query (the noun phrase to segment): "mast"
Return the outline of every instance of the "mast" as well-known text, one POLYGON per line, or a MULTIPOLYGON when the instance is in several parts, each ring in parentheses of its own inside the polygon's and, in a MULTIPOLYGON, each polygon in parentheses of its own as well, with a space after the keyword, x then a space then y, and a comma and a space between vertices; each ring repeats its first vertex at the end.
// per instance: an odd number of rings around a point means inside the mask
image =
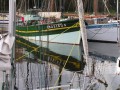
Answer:
POLYGON ((95 17, 98 13, 98 0, 94 0, 93 6, 93 10, 95 17))
MULTIPOLYGON (((16 17, 15 19, 16 15, 15 17, 16 13, 15 15, 16 11, 16 0, 9 0, 9 19, 8 32, 10 35, 10 42, 11 40, 10 44, 13 45, 13 48, 10 49, 12 49, 11 58, 11 64, 14 64, 15 52, 14 53, 15 49, 15 44, 13 44, 14 42, 15 37, 14 39, 15 35, 15 21, 16 17)), ((13 70, 12 72, 13 68, 11 68, 11 78, 10 82, 11 80, 10 87, 10 88, 8 89, 13 90, 14 86, 13 72, 13 70)))
POLYGON ((13 5, 14 5, 13 0, 9 0, 9 30, 8 31, 11 35, 13 31, 13 24, 14 18, 13 20, 14 17, 13 12, 14 14, 14 10, 13 5))
MULTIPOLYGON (((119 19, 119 0, 117 0, 117 23, 119 19)), ((118 25, 117 29, 118 33, 118 44, 120 47, 120 29, 118 25)))
POLYGON ((117 21, 119 17, 119 0, 117 0, 117 21))
POLYGON ((83 47, 86 61, 87 63, 88 57, 88 48, 87 37, 85 25, 84 20, 84 13, 82 0, 77 0, 78 11, 79 21, 79 22, 81 33, 83 43, 83 47))

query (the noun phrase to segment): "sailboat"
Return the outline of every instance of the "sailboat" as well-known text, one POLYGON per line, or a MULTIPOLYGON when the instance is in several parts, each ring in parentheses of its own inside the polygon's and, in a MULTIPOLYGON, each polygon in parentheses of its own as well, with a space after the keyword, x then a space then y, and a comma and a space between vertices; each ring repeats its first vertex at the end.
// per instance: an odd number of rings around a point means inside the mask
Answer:
MULTIPOLYGON (((62 19, 62 12, 50 12, 40 11, 38 15, 34 14, 35 15, 29 15, 29 19, 28 17, 25 17, 25 20, 28 22, 27 25, 22 25, 24 26, 18 25, 16 28, 16 34, 21 35, 19 36, 24 36, 30 39, 35 40, 40 40, 40 36, 41 37, 41 41, 45 41, 44 42, 48 41, 54 43, 74 44, 80 44, 81 39, 79 27, 79 22, 78 18, 70 19, 71 18, 62 19), (55 16, 59 16, 59 18, 57 17, 55 16), (39 15, 40 17, 37 16, 39 15), (34 16, 34 21, 33 19, 34 16), (35 36, 37 37, 34 37, 35 36)), ((118 42, 118 30, 119 24, 117 21, 116 23, 110 22, 99 24, 100 23, 96 23, 101 20, 102 22, 105 19, 107 19, 107 17, 94 17, 93 19, 94 23, 92 24, 86 23, 87 35, 87 39, 90 41, 110 42, 118 42)), ((95 14, 97 14, 97 8, 94 8, 95 14)), ((99 3, 95 0, 94 0, 94 3, 99 3)), ((53 4, 53 0, 51 0, 52 5, 53 4)))
POLYGON ((49 39, 50 41, 49 42, 65 43, 68 44, 66 43, 75 44, 73 43, 77 44, 80 44, 80 39, 79 30, 79 26, 78 19, 74 20, 71 20, 61 21, 50 23, 42 24, 42 25, 40 24, 32 26, 17 26, 16 29, 16 34, 23 36, 30 36, 32 39, 32 35, 34 39, 35 36, 38 36, 36 39, 37 40, 39 40, 39 37, 40 35, 42 39, 42 41, 47 41, 47 37, 49 34, 49 39))
MULTIPOLYGON (((66 18, 66 19, 61 18, 62 16, 62 12, 50 12, 42 11, 37 14, 41 17, 40 18, 36 20, 29 20, 27 21, 27 25, 20 25, 16 26, 16 34, 19 34, 17 35, 28 37, 29 39, 40 40, 41 37, 41 41, 45 41, 44 42, 48 41, 53 43, 57 43, 72 44, 80 44, 81 39, 79 25, 79 21, 78 17, 77 19, 73 18, 75 19, 66 18), (55 16, 59 16, 59 18, 57 17, 55 16), (34 23, 31 24, 31 22, 32 22, 34 23), (30 23, 28 23, 29 21, 30 23)), ((30 15, 32 16, 30 17, 38 17, 36 16, 30 15)), ((53 2, 53 0, 50 1, 53 2)), ((26 18, 25 19, 26 21, 26 18)))
MULTIPOLYGON (((118 33, 119 29, 118 31, 119 23, 116 19, 116 22, 115 20, 111 20, 111 19, 105 16, 104 17, 100 18, 102 17, 95 17, 93 18, 94 24, 93 24, 86 26, 87 28, 87 32, 88 40, 91 41, 108 42, 118 42, 119 37, 118 33), (100 21, 104 21, 106 19, 107 22, 99 24, 98 22, 100 21)), ((94 0, 94 11, 96 16, 98 14, 97 10, 98 12, 98 7, 97 3, 98 5, 98 0, 94 0)))
MULTIPOLYGON (((80 31, 78 30, 80 29, 79 24, 79 19, 81 20, 80 22, 81 26, 82 26, 84 26, 83 20, 85 19, 82 18, 83 14, 81 14, 81 17, 78 19, 74 19, 60 20, 56 22, 53 22, 41 24, 30 25, 24 26, 18 26, 16 27, 17 31, 16 29, 16 34, 20 35, 21 36, 28 36, 29 39, 33 38, 36 39, 38 38, 38 40, 47 41, 48 39, 50 43, 52 39, 52 41, 52 42, 62 43, 77 44, 81 44, 79 43, 80 41, 80 33, 82 31, 85 29, 82 27, 82 28, 81 31, 80 31), (55 40, 53 42, 52 38, 55 40), (81 23, 82 21, 82 25, 81 23)), ((53 86, 53 87, 47 86, 46 85, 44 89, 43 87, 42 90, 50 88, 48 89, 53 89, 65 87, 67 86, 68 87, 71 85, 62 85, 56 86, 56 82, 53 86)), ((62 56, 62 57, 66 55, 63 55, 64 53, 67 54, 66 52, 69 51, 67 50, 62 47, 62 49, 60 48, 55 48, 55 46, 51 45, 49 44, 48 48, 52 47, 51 46, 54 47, 53 49, 57 50, 55 51, 60 50, 62 53, 61 52, 62 56), (62 51, 67 51, 63 53, 62 51)), ((24 43, 25 42, 27 41, 22 40, 23 42, 23 44, 27 46, 25 47, 31 47, 33 51, 33 47, 35 48, 32 44, 32 46, 29 45, 31 44, 28 44, 24 43)), ((78 48, 73 52, 76 56, 76 52, 79 55, 80 55, 82 54, 77 51, 78 50, 80 49, 78 48)), ((51 55, 52 53, 53 52, 49 52, 48 55, 58 57, 56 58, 59 58, 58 54, 52 55, 51 55)), ((73 47, 75 45, 73 45, 68 55, 68 59, 71 53, 72 55, 73 47)), ((35 89, 32 90, 39 90, 42 88, 38 87, 35 89)), ((41 54, 36 51, 38 51, 36 47, 36 49, 35 52, 39 54, 37 55, 39 55, 41 54)), ((45 56, 44 60, 46 58, 47 52, 46 54, 45 52, 45 56)), ((79 9, 84 9, 80 7, 80 6, 79 4, 79 9)), ((59 64, 58 60, 56 60, 56 62, 59 64)), ((78 65, 76 64, 74 64, 76 65, 71 68, 74 69, 72 68, 78 65)), ((50 62, 50 60, 52 58, 48 58, 50 62)), ((69 49, 71 48, 67 46, 68 49, 69 49)), ((63 65, 67 66, 65 65, 69 63, 67 63, 63 65)), ((87 35, 83 35, 81 36, 85 36, 87 35)), ((40 49, 41 50, 39 51, 43 50, 44 49, 40 49)), ((82 12, 83 13, 83 10, 81 10, 82 12)), ((62 45, 65 46, 65 44, 62 45)), ((75 46, 80 46, 78 45, 77 45, 75 46)), ((44 54, 44 53, 40 53, 42 54, 44 54)), ((55 60, 54 60, 51 62, 55 61, 55 60)), ((80 56, 78 56, 79 57, 80 59, 80 56)), ((67 61, 66 58, 65 60, 67 61)), ((58 44, 57 46, 59 46, 58 44)), ((82 3, 82 0, 81 1, 82 3)), ((43 46, 43 43, 42 44, 43 46)))

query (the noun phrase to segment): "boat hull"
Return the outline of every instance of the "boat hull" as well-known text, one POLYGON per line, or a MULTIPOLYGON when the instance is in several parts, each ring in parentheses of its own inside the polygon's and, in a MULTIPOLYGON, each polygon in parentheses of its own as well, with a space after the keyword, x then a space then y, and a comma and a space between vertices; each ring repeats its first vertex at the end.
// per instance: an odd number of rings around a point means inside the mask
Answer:
POLYGON ((117 24, 101 24, 99 25, 94 25, 89 27, 88 25, 87 30, 87 39, 91 41, 95 41, 106 42, 117 42, 118 38, 118 33, 117 24))
POLYGON ((80 34, 79 20, 77 19, 73 20, 69 20, 61 21, 53 23, 48 23, 39 25, 23 26, 17 26, 16 29, 16 33, 17 35, 26 37, 30 39, 37 40, 52 42, 57 43, 72 44, 80 44, 81 37, 80 34))
POLYGON ((71 32, 59 34, 48 35, 42 36, 30 36, 25 38, 28 38, 30 40, 35 40, 33 41, 38 40, 36 41, 40 40, 39 41, 47 42, 47 41, 51 43, 55 43, 68 44, 73 44, 77 45, 80 44, 81 38, 80 31, 74 31, 76 32, 71 32))

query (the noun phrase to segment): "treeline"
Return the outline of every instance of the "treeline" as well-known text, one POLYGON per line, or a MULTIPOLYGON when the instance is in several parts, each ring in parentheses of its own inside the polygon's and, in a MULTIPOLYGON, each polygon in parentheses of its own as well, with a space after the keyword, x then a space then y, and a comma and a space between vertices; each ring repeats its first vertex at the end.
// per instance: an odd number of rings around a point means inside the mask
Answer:
MULTIPOLYGON (((77 0, 16 0, 16 9, 21 11, 24 12, 28 10, 26 9, 35 8, 33 7, 40 8, 43 10, 56 11, 70 12, 73 12, 77 10, 77 4, 76 2, 77 0), (51 5, 53 6, 51 7, 50 3, 52 3, 52 1, 55 3, 51 5), (55 8, 51 10, 50 9, 52 8, 55 8)), ((92 13, 93 11, 94 6, 93 5, 93 0, 83 0, 84 8, 85 12, 92 13)), ((116 12, 116 8, 117 0, 105 0, 104 1, 106 1, 106 4, 108 8, 110 11, 111 12, 116 12)), ((0 0, 0 5, 1 3, 0 8, 0 12, 8 12, 9 4, 9 0, 0 0)), ((106 8, 104 3, 103 0, 98 0, 98 12, 102 13, 103 12, 107 12, 106 8)))

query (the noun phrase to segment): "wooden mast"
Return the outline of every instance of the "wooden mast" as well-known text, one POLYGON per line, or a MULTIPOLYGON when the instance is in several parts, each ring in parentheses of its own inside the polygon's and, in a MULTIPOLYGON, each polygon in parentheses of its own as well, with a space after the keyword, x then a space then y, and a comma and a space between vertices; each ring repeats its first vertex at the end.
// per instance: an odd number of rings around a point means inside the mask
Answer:
POLYGON ((95 17, 98 13, 98 0, 94 0, 93 6, 93 10, 95 17))
POLYGON ((88 62, 88 58, 89 54, 88 53, 88 48, 87 37, 86 33, 87 34, 84 21, 84 15, 83 4, 82 0, 77 0, 78 12, 79 20, 80 30, 80 34, 82 38, 83 44, 84 53, 86 61, 87 62, 88 62))

